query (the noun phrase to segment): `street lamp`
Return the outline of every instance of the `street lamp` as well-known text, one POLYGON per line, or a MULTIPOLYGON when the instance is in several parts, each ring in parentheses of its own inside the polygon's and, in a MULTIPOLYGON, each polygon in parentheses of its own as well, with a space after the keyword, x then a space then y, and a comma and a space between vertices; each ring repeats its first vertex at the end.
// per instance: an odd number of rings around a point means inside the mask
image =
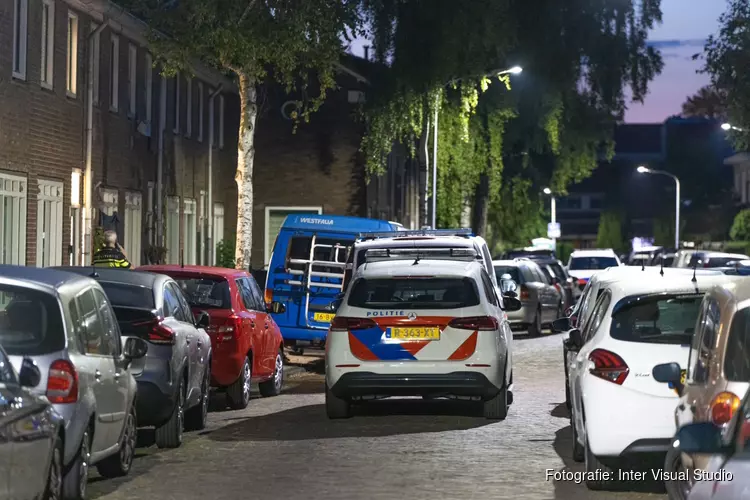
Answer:
POLYGON ((676 188, 675 211, 675 250, 679 250, 680 244, 679 246, 680 216, 680 182, 677 176, 667 172, 663 171, 650 169, 644 166, 639 166, 636 172, 644 174, 663 175, 672 178, 675 182, 676 188))
MULTIPOLYGON (((554 225, 556 222, 556 199, 552 192, 552 190, 548 187, 543 188, 543 194, 550 196, 551 225, 554 225)), ((550 238, 553 243, 553 247, 556 251, 557 246, 556 245, 556 238, 550 238)))
POLYGON ((730 123, 723 123, 721 126, 722 129, 726 131, 732 130, 739 131, 744 131, 744 129, 734 126, 730 123))
MULTIPOLYGON (((439 102, 439 93, 435 100, 434 123, 433 160, 432 195, 432 210, 431 225, 432 229, 436 229, 436 213, 437 191, 437 172, 438 134, 439 102)), ((487 77, 498 76, 506 74, 520 74, 523 70, 522 66, 514 66, 507 69, 494 71, 481 76, 487 77)), ((454 80, 445 85, 455 84, 458 80, 454 80)), ((427 194, 427 184, 425 187, 425 194, 427 194)))

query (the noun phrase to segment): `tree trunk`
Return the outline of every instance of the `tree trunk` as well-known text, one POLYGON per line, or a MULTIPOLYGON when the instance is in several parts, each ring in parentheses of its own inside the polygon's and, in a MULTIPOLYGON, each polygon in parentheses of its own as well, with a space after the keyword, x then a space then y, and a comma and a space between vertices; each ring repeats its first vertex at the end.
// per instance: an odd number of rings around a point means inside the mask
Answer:
POLYGON ((480 175, 479 182, 475 190, 473 214, 473 222, 472 226, 475 234, 483 237, 486 233, 488 220, 489 200, 489 186, 490 182, 488 173, 484 173, 480 175))
POLYGON ((235 259, 235 269, 249 270, 251 265, 253 210, 254 206, 253 185, 253 170, 255 150, 254 143, 255 126, 258 112, 256 80, 248 75, 240 73, 239 78, 239 89, 241 109, 241 116, 239 130, 237 168, 235 178, 238 190, 237 221, 235 259))
POLYGON ((418 152, 418 156, 420 168, 420 172, 423 174, 424 184, 419 187, 423 190, 420 194, 420 199, 422 203, 421 214, 421 227, 430 225, 429 187, 430 181, 430 156, 428 147, 429 143, 430 121, 429 112, 425 111, 424 116, 423 129, 419 139, 418 152))

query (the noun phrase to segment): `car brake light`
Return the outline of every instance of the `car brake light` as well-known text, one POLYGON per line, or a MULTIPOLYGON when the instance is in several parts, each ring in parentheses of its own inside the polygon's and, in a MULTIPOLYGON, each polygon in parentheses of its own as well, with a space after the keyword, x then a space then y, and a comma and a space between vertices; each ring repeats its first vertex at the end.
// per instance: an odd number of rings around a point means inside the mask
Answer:
POLYGON ((595 376, 622 386, 629 373, 629 368, 622 358, 616 354, 606 350, 600 349, 596 349, 590 353, 588 359, 595 364, 594 368, 590 369, 590 373, 595 376))
POLYGON ((266 304, 271 304, 273 301, 273 291, 272 289, 266 288, 264 291, 264 299, 266 304))
POLYGON ((711 420, 715 425, 720 426, 724 425, 730 422, 733 416, 740 406, 741 402, 738 396, 730 392, 721 392, 712 400, 710 408, 710 414, 711 420))
POLYGON ((522 285, 520 289, 520 300, 529 300, 530 298, 530 294, 526 286, 522 285))
POLYGON ((459 329, 477 331, 494 331, 499 328, 499 324, 496 318, 487 316, 483 317, 476 317, 456 318, 451 321, 448 326, 452 328, 459 329))
POLYGON ((578 283, 579 286, 585 286, 587 282, 585 279, 578 279, 577 283, 578 283))
POLYGON ((366 318, 358 318, 335 316, 330 327, 331 331, 343 331, 360 330, 370 328, 377 326, 373 320, 366 318))
POLYGON ((135 323, 134 326, 146 326, 150 327, 148 331, 148 341, 155 344, 171 345, 175 345, 175 332, 167 326, 163 324, 164 318, 158 317, 148 321, 140 323, 135 323))
POLYGON ((64 360, 56 360, 51 365, 49 370, 46 395, 51 404, 59 404, 72 403, 78 401, 78 376, 74 367, 70 361, 64 360))

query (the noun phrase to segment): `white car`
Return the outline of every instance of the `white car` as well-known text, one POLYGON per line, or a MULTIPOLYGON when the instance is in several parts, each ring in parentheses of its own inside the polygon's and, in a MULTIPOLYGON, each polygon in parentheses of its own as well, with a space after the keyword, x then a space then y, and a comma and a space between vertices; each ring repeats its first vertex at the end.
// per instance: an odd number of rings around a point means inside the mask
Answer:
POLYGON ((667 451, 676 430, 674 413, 678 400, 676 390, 653 379, 653 367, 665 363, 676 362, 683 366, 687 365, 689 349, 703 296, 710 287, 736 278, 721 275, 716 271, 697 271, 671 268, 634 270, 628 273, 617 273, 621 279, 607 280, 601 284, 601 292, 583 327, 570 332, 570 345, 577 353, 568 368, 574 442, 574 461, 585 461, 587 474, 586 481, 590 489, 604 489, 615 482, 601 472, 614 473, 622 459, 667 451))
POLYGON ((595 249, 593 250, 577 250, 572 252, 569 258, 568 264, 566 268, 571 277, 576 281, 580 289, 583 289, 588 280, 597 272, 612 267, 616 267, 622 264, 613 249, 595 249))
POLYGON ((500 299, 477 253, 470 249, 402 250, 368 250, 367 263, 357 270, 331 325, 326 344, 326 410, 329 418, 346 418, 351 416, 351 403, 382 397, 401 396, 444 397, 482 401, 485 418, 504 419, 512 400, 512 335, 503 307, 509 311, 520 307, 520 301, 514 298, 500 299))

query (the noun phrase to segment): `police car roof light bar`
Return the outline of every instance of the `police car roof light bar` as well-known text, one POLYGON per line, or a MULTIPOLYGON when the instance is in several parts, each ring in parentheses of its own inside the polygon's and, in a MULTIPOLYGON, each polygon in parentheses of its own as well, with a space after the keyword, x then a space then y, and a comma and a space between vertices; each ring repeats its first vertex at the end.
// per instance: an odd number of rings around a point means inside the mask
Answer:
POLYGON ((440 260, 463 261, 467 262, 476 261, 481 259, 481 255, 473 249, 463 248, 438 248, 434 249, 424 248, 417 249, 411 248, 402 249, 394 248, 392 249, 370 249, 365 252, 366 260, 369 263, 381 261, 408 260, 440 260))
POLYGON ((458 229, 421 230, 404 230, 385 232, 363 232, 358 235, 358 239, 396 238, 423 236, 433 236, 437 237, 442 236, 449 236, 470 237, 474 235, 470 228, 462 228, 458 229))

